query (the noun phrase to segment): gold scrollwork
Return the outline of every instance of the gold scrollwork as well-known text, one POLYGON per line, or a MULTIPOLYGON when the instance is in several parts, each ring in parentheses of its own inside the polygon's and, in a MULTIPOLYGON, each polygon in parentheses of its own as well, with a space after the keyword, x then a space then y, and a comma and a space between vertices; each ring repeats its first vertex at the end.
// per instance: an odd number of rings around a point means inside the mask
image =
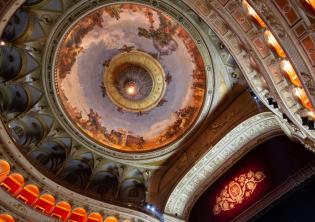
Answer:
POLYGON ((129 52, 121 53, 113 58, 110 63, 108 67, 105 71, 103 80, 104 84, 107 94, 113 103, 117 106, 132 112, 146 111, 151 109, 155 107, 160 101, 164 95, 166 86, 165 81, 165 74, 163 69, 160 63, 150 55, 146 53, 138 51, 131 51, 129 52), (134 64, 139 66, 145 69, 149 73, 151 77, 153 82, 153 86, 151 91, 149 95, 145 98, 141 100, 137 101, 132 101, 126 98, 120 94, 118 90, 115 86, 115 70, 126 64, 134 64))
POLYGON ((249 172, 242 174, 239 176, 235 178, 227 185, 224 188, 216 198, 216 203, 213 208, 213 212, 215 216, 221 213, 221 211, 228 211, 234 209, 237 204, 241 204, 244 200, 245 198, 249 198, 252 194, 256 188, 258 183, 262 182, 266 177, 264 173, 259 171, 255 173, 251 171, 247 171, 249 172))

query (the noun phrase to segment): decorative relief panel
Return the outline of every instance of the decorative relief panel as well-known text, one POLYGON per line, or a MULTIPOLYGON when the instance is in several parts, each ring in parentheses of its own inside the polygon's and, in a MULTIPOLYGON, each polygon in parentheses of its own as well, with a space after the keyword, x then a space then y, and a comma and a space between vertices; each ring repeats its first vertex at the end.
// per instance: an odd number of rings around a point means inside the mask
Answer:
POLYGON ((242 174, 235 178, 230 182, 224 188, 216 198, 216 204, 213 208, 213 212, 215 216, 221 213, 221 211, 228 211, 235 208, 237 205, 242 203, 245 198, 250 198, 250 197, 255 190, 258 184, 266 178, 265 174, 259 171, 255 172, 249 171, 246 173, 242 174))

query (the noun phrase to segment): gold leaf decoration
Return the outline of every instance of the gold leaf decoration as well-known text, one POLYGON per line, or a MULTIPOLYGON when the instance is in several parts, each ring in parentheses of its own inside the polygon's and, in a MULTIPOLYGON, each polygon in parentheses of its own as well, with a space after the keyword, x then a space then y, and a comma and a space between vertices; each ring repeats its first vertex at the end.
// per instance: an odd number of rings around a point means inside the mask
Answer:
POLYGON ((228 211, 235 208, 235 206, 243 202, 245 198, 246 198, 250 197, 256 188, 258 183, 259 183, 265 179, 266 177, 264 173, 259 171, 255 173, 251 171, 247 171, 249 172, 240 175, 240 176, 236 177, 224 187, 224 188, 216 198, 216 203, 214 207, 213 206, 213 211, 214 215, 218 215, 219 214, 223 211, 228 211))

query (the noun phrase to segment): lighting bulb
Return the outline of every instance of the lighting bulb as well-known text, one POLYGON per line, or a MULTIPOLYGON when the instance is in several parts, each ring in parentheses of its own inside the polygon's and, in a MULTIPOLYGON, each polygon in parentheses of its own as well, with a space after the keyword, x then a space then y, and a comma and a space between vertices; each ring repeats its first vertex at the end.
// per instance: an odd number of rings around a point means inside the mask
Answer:
POLYGON ((294 94, 298 97, 305 108, 311 111, 313 111, 313 108, 311 103, 304 89, 300 88, 296 88, 294 94))
POLYGON ((306 0, 307 3, 311 6, 312 6, 312 7, 315 11, 315 0, 306 0))
POLYGON ((5 46, 6 45, 5 41, 0 41, 0 46, 5 46))
POLYGON ((127 83, 125 87, 125 90, 128 95, 135 95, 137 92, 137 86, 135 82, 131 81, 127 83))
POLYGON ((301 83, 293 67, 289 61, 288 60, 284 60, 280 62, 281 69, 282 71, 287 74, 291 81, 295 86, 301 87, 301 83))
POLYGON ((267 27, 265 23, 256 12, 250 5, 246 0, 243 1, 243 6, 250 16, 255 19, 255 20, 262 28, 266 28, 267 27))
POLYGON ((272 33, 268 30, 265 31, 265 36, 267 43, 273 47, 276 52, 280 57, 285 58, 286 56, 285 52, 284 51, 272 33))

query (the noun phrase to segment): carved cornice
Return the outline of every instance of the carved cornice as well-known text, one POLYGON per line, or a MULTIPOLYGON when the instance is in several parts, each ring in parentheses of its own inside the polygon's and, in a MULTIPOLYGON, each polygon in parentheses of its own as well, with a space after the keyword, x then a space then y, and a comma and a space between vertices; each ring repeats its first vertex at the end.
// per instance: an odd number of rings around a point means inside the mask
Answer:
POLYGON ((169 198, 165 207, 165 213, 175 216, 179 218, 187 219, 190 211, 194 203, 209 185, 219 176, 252 148, 257 144, 249 145, 254 141, 261 140, 264 138, 270 138, 272 135, 281 130, 276 116, 268 111, 254 116, 243 122, 233 129, 201 158, 189 171, 181 180, 174 189, 169 198))

